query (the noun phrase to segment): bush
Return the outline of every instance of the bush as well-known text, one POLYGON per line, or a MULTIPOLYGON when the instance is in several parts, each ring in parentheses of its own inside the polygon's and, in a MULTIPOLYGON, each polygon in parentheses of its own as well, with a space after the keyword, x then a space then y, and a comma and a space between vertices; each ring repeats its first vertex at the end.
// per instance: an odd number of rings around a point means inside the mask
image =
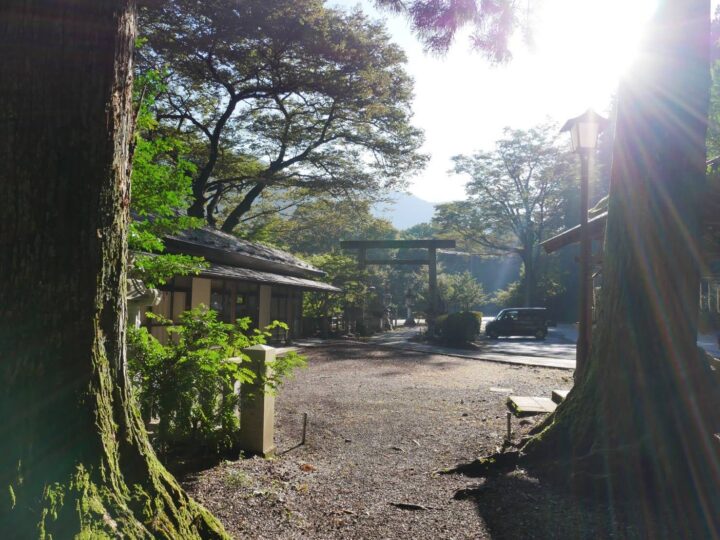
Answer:
POLYGON ((484 316, 482 312, 478 311, 470 311, 476 318, 478 320, 478 324, 481 325, 482 325, 482 320, 483 316, 484 316))
MULTIPOLYGON (((160 419, 152 441, 159 455, 184 454, 190 449, 202 455, 222 455, 236 449, 239 423, 236 413, 239 397, 234 390, 236 382, 251 383, 257 378, 249 367, 249 358, 241 352, 243 348, 264 343, 275 327, 287 328, 287 324, 276 322, 262 331, 249 331, 250 318, 239 319, 234 325, 218 321, 216 312, 202 307, 181 314, 179 325, 167 327, 172 339, 168 345, 162 345, 144 328, 128 328, 128 361, 129 373, 144 420, 160 419), (240 358, 241 362, 230 361, 229 358, 240 358)), ((273 375, 264 381, 272 392, 276 390, 284 379, 297 367, 305 364, 305 359, 293 352, 280 358, 273 363, 273 375)))
POLYGON ((440 337, 443 342, 457 345, 464 344, 472 341, 479 335, 482 317, 482 313, 478 312, 457 312, 446 315, 439 316, 436 320, 436 327, 438 328, 440 337))
POLYGON ((445 322, 448 318, 448 314, 444 314, 437 316, 435 319, 435 324, 436 332, 439 336, 441 334, 441 330, 445 324, 445 322))

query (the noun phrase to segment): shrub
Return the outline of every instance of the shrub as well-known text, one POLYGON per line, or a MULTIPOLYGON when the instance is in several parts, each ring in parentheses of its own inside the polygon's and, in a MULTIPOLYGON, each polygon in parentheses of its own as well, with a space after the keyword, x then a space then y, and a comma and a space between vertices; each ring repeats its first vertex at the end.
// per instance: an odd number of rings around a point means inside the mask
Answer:
POLYGON ((483 313, 479 311, 470 311, 476 318, 478 320, 478 324, 481 325, 482 325, 482 323, 483 313))
POLYGON ((446 321, 448 317, 448 313, 437 316, 435 319, 435 324, 437 329, 438 329, 442 328, 446 321))
MULTIPOLYGON (((250 318, 239 319, 234 325, 218 321, 216 312, 202 307, 182 313, 179 325, 167 327, 172 339, 168 345, 162 345, 144 328, 128 330, 128 363, 130 378, 135 390, 143 418, 147 423, 155 417, 159 420, 153 442, 157 452, 162 455, 186 453, 188 449, 206 455, 210 454, 221 455, 236 449, 239 423, 236 413, 239 395, 234 391, 236 382, 251 383, 257 378, 249 366, 249 358, 242 353, 242 349, 257 344, 263 344, 273 328, 288 326, 277 321, 262 331, 257 330, 249 331, 250 318), (230 361, 230 357, 240 359, 240 362, 230 361)), ((271 392, 275 391, 284 379, 296 368, 305 364, 305 359, 293 352, 276 360, 272 366, 272 375, 264 381, 271 392)))
POLYGON ((445 342, 451 344, 464 344, 472 341, 479 335, 482 314, 478 312, 457 312, 441 316, 436 319, 436 324, 440 334, 440 338, 445 342))

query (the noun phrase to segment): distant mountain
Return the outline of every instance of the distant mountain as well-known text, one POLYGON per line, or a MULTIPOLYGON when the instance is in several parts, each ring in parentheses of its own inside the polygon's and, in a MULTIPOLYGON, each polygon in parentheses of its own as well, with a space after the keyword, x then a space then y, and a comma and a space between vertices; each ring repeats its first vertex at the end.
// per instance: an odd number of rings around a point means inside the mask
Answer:
POLYGON ((397 193, 392 196, 392 203, 382 203, 374 205, 372 209, 372 214, 378 217, 390 220, 394 227, 399 230, 403 230, 418 224, 431 221, 434 211, 434 204, 413 195, 404 193, 397 193))

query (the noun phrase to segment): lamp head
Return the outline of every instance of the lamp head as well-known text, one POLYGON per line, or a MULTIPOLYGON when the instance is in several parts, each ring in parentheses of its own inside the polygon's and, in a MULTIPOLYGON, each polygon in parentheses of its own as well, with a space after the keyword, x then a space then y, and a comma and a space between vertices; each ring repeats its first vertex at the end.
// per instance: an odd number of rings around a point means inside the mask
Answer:
POLYGON ((591 109, 588 109, 585 113, 575 118, 568 120, 560 130, 562 132, 570 131, 573 151, 578 153, 591 151, 597 147, 597 140, 600 133, 606 128, 609 123, 607 119, 601 116, 591 109))

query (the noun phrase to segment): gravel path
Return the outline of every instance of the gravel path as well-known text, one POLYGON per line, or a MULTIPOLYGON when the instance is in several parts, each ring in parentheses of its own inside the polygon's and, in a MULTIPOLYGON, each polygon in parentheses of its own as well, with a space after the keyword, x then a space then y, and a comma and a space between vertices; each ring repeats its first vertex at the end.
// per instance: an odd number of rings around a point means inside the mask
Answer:
MULTIPOLYGON (((276 404, 277 416, 276 439, 279 455, 270 461, 256 458, 225 463, 184 480, 191 494, 208 507, 236 538, 269 539, 321 538, 364 539, 398 538, 429 539, 498 538, 548 538, 546 532, 548 513, 568 511, 561 506, 547 508, 536 482, 522 476, 522 470, 509 476, 501 485, 457 475, 443 475, 436 471, 492 453, 502 440, 506 425, 505 388, 519 395, 549 396, 555 388, 570 388, 572 371, 508 365, 414 352, 382 349, 367 345, 347 344, 308 350, 309 366, 282 388, 276 404), (307 445, 299 447, 303 411, 309 414, 307 445), (517 520, 518 505, 532 510, 517 520)), ((515 419, 514 426, 520 433, 530 428, 515 419)))

